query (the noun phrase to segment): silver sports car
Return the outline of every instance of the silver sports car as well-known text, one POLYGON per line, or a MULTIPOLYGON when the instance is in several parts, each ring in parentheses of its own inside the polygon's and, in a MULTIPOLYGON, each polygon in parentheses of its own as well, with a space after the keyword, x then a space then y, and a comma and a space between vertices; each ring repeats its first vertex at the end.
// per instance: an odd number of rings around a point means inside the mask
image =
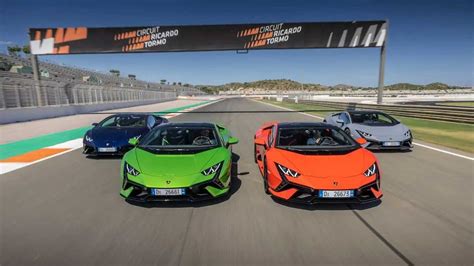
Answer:
POLYGON ((323 121, 341 128, 355 139, 362 137, 366 139, 369 145, 365 148, 376 150, 397 149, 404 150, 408 150, 412 148, 412 134, 408 127, 407 127, 394 118, 389 115, 379 111, 363 111, 356 110, 330 114, 323 121))

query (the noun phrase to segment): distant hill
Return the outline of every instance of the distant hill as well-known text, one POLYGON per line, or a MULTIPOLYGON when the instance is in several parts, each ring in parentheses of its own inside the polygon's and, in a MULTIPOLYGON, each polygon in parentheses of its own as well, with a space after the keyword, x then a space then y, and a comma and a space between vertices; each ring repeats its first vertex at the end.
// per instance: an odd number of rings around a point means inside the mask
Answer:
POLYGON ((436 90, 457 89, 465 89, 470 87, 451 86, 443 83, 437 82, 436 83, 432 83, 425 85, 420 85, 408 83, 398 83, 386 86, 385 85, 385 89, 390 90, 436 90))
MULTIPOLYGON (((270 80, 262 80, 247 82, 234 82, 221 85, 199 85, 196 87, 208 93, 216 93, 219 91, 227 91, 231 90, 236 91, 255 90, 270 91, 298 91, 296 90, 306 91, 341 90, 356 90, 377 89, 374 87, 362 87, 345 84, 339 84, 332 86, 325 86, 320 84, 306 83, 302 83, 288 79, 274 79, 270 80)), ((385 89, 390 90, 435 90, 458 89, 467 89, 471 87, 452 86, 437 82, 424 85, 420 85, 408 83, 398 83, 385 86, 385 89)))

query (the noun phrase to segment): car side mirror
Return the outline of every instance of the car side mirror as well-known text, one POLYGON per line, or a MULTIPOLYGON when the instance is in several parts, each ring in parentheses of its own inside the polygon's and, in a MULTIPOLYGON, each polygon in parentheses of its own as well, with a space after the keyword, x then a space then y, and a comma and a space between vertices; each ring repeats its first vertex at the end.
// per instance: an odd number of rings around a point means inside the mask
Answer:
POLYGON ((137 137, 136 137, 129 139, 128 143, 133 146, 134 146, 138 145, 139 141, 137 137))
POLYGON ((92 126, 96 127, 97 125, 98 127, 98 123, 92 123, 92 126))
POLYGON ((341 119, 337 119, 336 122, 337 123, 341 125, 342 126, 345 124, 343 120, 341 119))
POLYGON ((158 124, 156 119, 152 116, 150 116, 152 115, 148 116, 146 121, 147 125, 148 128, 151 129, 153 128, 158 124))
POLYGON ((264 146, 266 150, 267 146, 266 142, 264 138, 256 138, 255 140, 255 144, 258 145, 264 146))
POLYGON ((367 144, 368 143, 366 139, 361 137, 362 138, 357 138, 356 141, 358 144, 363 145, 367 144))
POLYGON ((234 137, 230 137, 227 142, 227 146, 233 145, 238 143, 239 141, 238 139, 234 137))

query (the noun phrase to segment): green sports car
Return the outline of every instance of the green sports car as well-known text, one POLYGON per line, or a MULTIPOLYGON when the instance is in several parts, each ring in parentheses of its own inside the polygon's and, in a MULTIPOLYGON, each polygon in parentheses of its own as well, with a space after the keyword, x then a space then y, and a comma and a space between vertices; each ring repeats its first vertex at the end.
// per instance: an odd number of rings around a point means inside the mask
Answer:
POLYGON ((140 139, 132 138, 129 143, 135 147, 125 154, 121 163, 122 186, 120 194, 129 201, 143 202, 160 201, 195 201, 215 198, 226 195, 229 191, 231 183, 232 155, 231 145, 238 143, 238 139, 231 136, 229 130, 219 125, 211 123, 167 123, 156 127, 140 139))

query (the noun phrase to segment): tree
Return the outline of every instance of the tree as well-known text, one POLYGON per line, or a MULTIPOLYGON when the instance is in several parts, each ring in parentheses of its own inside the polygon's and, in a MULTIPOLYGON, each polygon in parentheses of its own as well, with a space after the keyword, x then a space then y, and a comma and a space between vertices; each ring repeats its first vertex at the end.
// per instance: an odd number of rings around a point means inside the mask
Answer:
POLYGON ((9 54, 13 56, 17 56, 19 52, 21 52, 22 49, 17 45, 13 46, 8 46, 7 49, 9 54))
POLYGON ((26 55, 31 54, 30 46, 28 45, 24 45, 22 49, 23 53, 26 55))
POLYGON ((120 76, 120 71, 115 69, 110 69, 109 72, 114 75, 116 76, 120 76))
POLYGON ((174 87, 176 84, 176 82, 173 82, 174 87))
POLYGON ((160 79, 160 84, 166 84, 166 79, 162 79, 161 81, 160 79))

